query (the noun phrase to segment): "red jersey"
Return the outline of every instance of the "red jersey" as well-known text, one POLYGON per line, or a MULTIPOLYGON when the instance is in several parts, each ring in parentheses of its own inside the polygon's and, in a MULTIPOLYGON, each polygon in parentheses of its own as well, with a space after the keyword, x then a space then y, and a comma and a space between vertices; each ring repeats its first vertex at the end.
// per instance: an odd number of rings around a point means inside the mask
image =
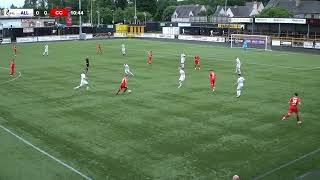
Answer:
POLYGON ((126 87, 127 79, 128 78, 124 77, 121 82, 121 87, 126 87))
POLYGON ((289 101, 290 107, 297 107, 300 103, 300 98, 296 96, 293 96, 289 101))
POLYGON ((149 56, 151 59, 152 55, 152 51, 149 51, 149 56))
POLYGON ((195 64, 199 64, 200 58, 199 56, 195 56, 194 59, 195 64))
POLYGON ((11 69, 14 69, 15 67, 15 63, 13 61, 11 64, 11 69))
POLYGON ((210 72, 209 75, 211 81, 215 81, 216 77, 216 74, 214 72, 210 72))

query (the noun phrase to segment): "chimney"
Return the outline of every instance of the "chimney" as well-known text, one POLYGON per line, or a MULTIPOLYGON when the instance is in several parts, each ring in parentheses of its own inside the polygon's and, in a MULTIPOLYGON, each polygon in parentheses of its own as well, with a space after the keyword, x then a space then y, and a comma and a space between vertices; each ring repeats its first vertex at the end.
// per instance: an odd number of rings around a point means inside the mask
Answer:
POLYGON ((295 0, 296 2, 296 7, 299 7, 301 3, 301 0, 295 0))

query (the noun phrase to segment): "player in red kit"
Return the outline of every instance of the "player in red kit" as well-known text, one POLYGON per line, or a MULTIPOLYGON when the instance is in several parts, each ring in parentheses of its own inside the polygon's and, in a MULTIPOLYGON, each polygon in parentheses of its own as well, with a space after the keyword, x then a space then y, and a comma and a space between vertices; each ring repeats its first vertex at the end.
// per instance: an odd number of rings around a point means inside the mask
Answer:
POLYGON ((9 78, 10 79, 14 74, 15 70, 15 66, 14 59, 11 59, 11 72, 9 78))
POLYGON ((123 88, 125 90, 122 92, 126 92, 128 88, 127 86, 128 76, 129 75, 125 75, 122 80, 120 86, 120 87, 117 91, 116 95, 118 95, 123 88))
POLYGON ((299 97, 298 98, 298 93, 295 93, 293 97, 289 100, 289 106, 290 104, 289 110, 287 114, 283 116, 282 120, 284 120, 290 117, 293 112, 297 113, 296 114, 296 119, 298 124, 300 124, 303 122, 300 119, 298 109, 298 105, 302 104, 301 103, 301 101, 299 97))
POLYGON ((13 48, 14 52, 15 57, 17 54, 17 48, 15 44, 13 48))
POLYGON ((102 51, 100 43, 97 45, 97 54, 102 54, 102 51))
POLYGON ((210 70, 209 73, 210 82, 213 94, 215 90, 215 84, 216 76, 215 72, 212 71, 214 70, 210 70))
POLYGON ((152 64, 152 49, 151 51, 150 49, 149 54, 148 64, 152 64))
POLYGON ((200 59, 199 55, 196 55, 194 58, 194 63, 195 69, 201 70, 200 69, 200 59))

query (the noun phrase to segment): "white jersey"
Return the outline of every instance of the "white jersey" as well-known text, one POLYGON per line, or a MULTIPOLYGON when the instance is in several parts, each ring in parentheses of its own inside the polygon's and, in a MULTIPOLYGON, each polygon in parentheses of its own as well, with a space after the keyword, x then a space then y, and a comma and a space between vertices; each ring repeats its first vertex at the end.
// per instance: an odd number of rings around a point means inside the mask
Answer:
POLYGON ((245 79, 243 77, 239 77, 237 81, 238 88, 240 86, 241 88, 244 84, 245 79))
POLYGON ((46 44, 44 49, 47 53, 48 49, 48 45, 46 44))
POLYGON ((241 67, 241 63, 239 58, 237 58, 236 61, 236 67, 239 68, 241 67))
POLYGON ((125 51, 126 49, 125 45, 123 43, 122 45, 122 51, 125 51))
POLYGON ((185 58, 186 56, 183 52, 181 55, 181 61, 180 59, 181 64, 184 64, 185 62, 185 58))
POLYGON ((185 71, 182 69, 181 68, 179 72, 180 74, 180 78, 179 79, 180 81, 184 81, 185 79, 185 71))
POLYGON ((86 76, 85 73, 81 73, 81 81, 82 81, 86 80, 86 76))

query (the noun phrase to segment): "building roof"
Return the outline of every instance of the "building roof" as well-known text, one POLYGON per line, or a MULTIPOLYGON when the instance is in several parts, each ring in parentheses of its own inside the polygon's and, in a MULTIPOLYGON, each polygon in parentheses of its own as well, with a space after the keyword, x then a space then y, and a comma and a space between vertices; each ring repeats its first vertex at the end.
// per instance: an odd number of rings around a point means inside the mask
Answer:
POLYGON ((177 18, 189 18, 190 13, 191 11, 194 16, 195 16, 199 14, 199 13, 204 10, 203 9, 207 10, 206 9, 203 5, 184 5, 180 6, 177 6, 176 11, 175 9, 175 13, 177 13, 177 18))
POLYGON ((320 1, 314 1, 306 0, 307 1, 300 0, 298 4, 297 5, 295 0, 272 0, 268 3, 267 7, 281 7, 286 9, 295 14, 320 14, 320 1))
MULTIPOLYGON (((235 17, 246 17, 250 16, 254 8, 255 3, 257 4, 257 9, 260 5, 264 4, 262 2, 246 2, 245 6, 227 6, 226 5, 226 10, 230 9, 235 17)), ((219 14, 222 9, 224 10, 225 8, 225 6, 222 6, 218 5, 214 14, 215 15, 222 15, 220 14, 219 14)))

